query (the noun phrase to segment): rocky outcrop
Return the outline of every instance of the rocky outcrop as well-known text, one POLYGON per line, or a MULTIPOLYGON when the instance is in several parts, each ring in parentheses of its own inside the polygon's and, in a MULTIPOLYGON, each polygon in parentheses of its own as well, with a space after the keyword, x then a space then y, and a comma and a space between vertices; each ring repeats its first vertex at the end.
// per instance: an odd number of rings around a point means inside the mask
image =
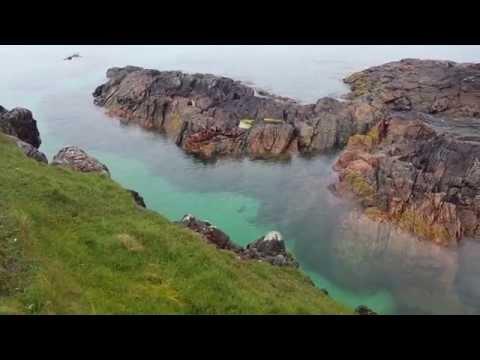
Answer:
POLYGON ((251 259, 258 259, 269 262, 274 265, 280 265, 278 266, 287 265, 298 267, 298 264, 291 254, 287 252, 286 247, 281 234, 276 231, 271 231, 257 240, 247 245, 242 255, 243 257, 251 259))
POLYGON ((51 164, 55 166, 64 166, 72 169, 76 171, 85 172, 96 172, 106 176, 110 177, 110 173, 106 165, 105 165, 93 157, 89 156, 85 151, 75 146, 68 146, 63 148, 55 155, 51 164))
POLYGON ((185 226, 193 231, 198 233, 209 242, 213 244, 218 248, 222 249, 231 250, 236 252, 242 249, 236 245, 232 242, 227 234, 210 223, 210 222, 198 219, 192 215, 187 214, 180 220, 179 224, 185 226))
POLYGON ((356 308, 355 309, 355 313, 359 315, 376 315, 378 314, 366 306, 365 305, 361 305, 356 308))
POLYGON ((139 207, 146 208, 146 204, 143 197, 136 191, 129 189, 126 190, 131 194, 134 201, 139 207))
POLYGON ((187 152, 205 159, 210 159, 220 156, 248 156, 252 158, 286 157, 298 153, 307 154, 331 150, 345 145, 350 135, 367 131, 379 116, 378 110, 364 101, 343 102, 328 98, 321 99, 316 104, 301 105, 291 99, 279 97, 263 92, 259 94, 253 89, 231 79, 207 74, 187 74, 177 71, 158 71, 128 66, 123 68, 112 68, 107 71, 108 82, 98 87, 93 93, 95 105, 105 107, 110 115, 118 116, 126 123, 135 123, 145 128, 165 133, 187 152))
POLYGON ((444 61, 408 59, 403 60, 389 63, 379 66, 373 67, 351 75, 344 80, 350 86, 352 91, 347 98, 368 97, 376 107, 384 107, 394 111, 417 111, 432 114, 440 114, 447 117, 480 117, 480 64, 466 63, 457 63, 450 61, 444 61))
POLYGON ((22 108, 15 108, 9 111, 8 111, 0 105, 0 131, 4 133, 15 137, 31 145, 36 148, 39 148, 41 141, 36 122, 30 110, 22 108))
POLYGON ((480 169, 480 64, 459 64, 448 61, 438 61, 406 59, 368 69, 350 76, 344 80, 352 87, 348 99, 365 100, 384 114, 368 134, 358 134, 351 137, 346 148, 341 154, 333 169, 339 173, 338 182, 330 187, 336 193, 353 200, 366 210, 366 214, 373 219, 392 222, 402 229, 421 237, 442 245, 454 245, 464 237, 480 237, 480 198, 478 177, 480 169))
POLYGON ((31 158, 39 162, 43 163, 48 164, 48 160, 45 154, 41 152, 36 148, 30 144, 23 141, 15 137, 10 135, 6 135, 7 139, 8 138, 17 145, 17 147, 21 149, 26 156, 31 158))
POLYGON ((366 209, 366 214, 373 218, 388 220, 395 223, 401 228, 442 245, 453 245, 465 237, 480 237, 480 122, 477 118, 462 121, 463 127, 459 127, 460 120, 437 119, 422 113, 408 112, 406 113, 393 113, 383 120, 366 135, 357 135, 351 138, 345 150, 340 156, 334 167, 339 174, 339 180, 332 188, 337 193, 353 199, 366 209))
POLYGON ((178 223, 200 234, 204 239, 213 244, 218 248, 235 252, 241 259, 247 259, 265 261, 277 266, 291 266, 298 267, 298 263, 294 258, 287 250, 283 239, 280 232, 272 231, 244 247, 240 247, 232 242, 228 235, 207 221, 197 219, 192 215, 186 214, 178 223))

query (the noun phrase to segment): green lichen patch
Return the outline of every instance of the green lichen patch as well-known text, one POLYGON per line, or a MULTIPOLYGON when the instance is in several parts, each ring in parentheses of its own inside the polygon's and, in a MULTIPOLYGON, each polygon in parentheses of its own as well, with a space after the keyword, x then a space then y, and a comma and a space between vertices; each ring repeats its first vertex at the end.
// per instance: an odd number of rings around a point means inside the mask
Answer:
POLYGON ((367 180, 360 174, 354 171, 348 171, 343 180, 348 184, 351 191, 358 197, 365 200, 370 199, 375 195, 375 190, 371 184, 369 184, 367 180))
POLYGON ((443 244, 448 244, 451 237, 448 231, 444 226, 437 224, 432 224, 425 219, 423 215, 413 210, 405 210, 400 216, 398 223, 401 228, 405 230, 415 234, 421 237, 432 240, 435 242, 443 244))

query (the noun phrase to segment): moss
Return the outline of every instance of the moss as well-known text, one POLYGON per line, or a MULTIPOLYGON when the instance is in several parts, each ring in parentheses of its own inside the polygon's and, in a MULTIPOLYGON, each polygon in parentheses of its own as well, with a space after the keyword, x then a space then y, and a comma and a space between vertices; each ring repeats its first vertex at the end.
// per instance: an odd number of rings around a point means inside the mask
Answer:
POLYGON ((279 313, 352 314, 353 310, 335 302, 309 283, 302 272, 294 268, 276 267, 264 262, 238 260, 232 253, 218 250, 192 232, 173 224, 155 212, 137 208, 129 193, 112 180, 92 173, 85 174, 55 167, 42 165, 27 157, 0 134, 0 264, 1 272, 0 313, 87 314, 151 313, 186 314, 259 314, 279 313))
POLYGON ((379 135, 379 131, 377 127, 373 127, 368 133, 364 135, 358 134, 351 136, 348 141, 348 148, 357 148, 359 147, 366 151, 370 152, 373 148, 375 146, 379 143, 380 138, 379 135))
POLYGON ((348 184, 352 192, 356 195, 362 199, 369 199, 375 195, 375 189, 367 182, 363 176, 353 171, 348 171, 344 179, 348 184))
POLYGON ((171 116, 169 121, 165 123, 165 129, 167 133, 173 136, 175 136, 179 134, 183 126, 183 120, 179 112, 175 111, 171 116))
POLYGON ((368 77, 363 75, 364 74, 354 74, 352 75, 346 79, 347 82, 351 84, 352 89, 356 96, 360 96, 368 94, 370 90, 370 83, 368 77))
POLYGON ((373 207, 368 207, 368 208, 364 210, 365 215, 370 219, 376 221, 377 221, 381 220, 385 218, 385 213, 378 208, 371 206, 373 207))
POLYGON ((422 215, 412 210, 405 210, 400 216, 398 223, 401 228, 405 230, 415 234, 421 237, 432 240, 436 242, 444 244, 448 243, 450 239, 450 235, 445 227, 437 224, 431 224, 425 220, 422 215))

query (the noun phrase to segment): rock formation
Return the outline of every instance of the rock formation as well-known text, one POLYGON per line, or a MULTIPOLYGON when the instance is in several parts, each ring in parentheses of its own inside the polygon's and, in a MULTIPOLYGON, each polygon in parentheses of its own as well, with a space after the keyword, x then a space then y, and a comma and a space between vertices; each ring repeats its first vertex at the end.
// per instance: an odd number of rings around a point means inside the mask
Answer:
MULTIPOLYGON (((363 206, 372 217, 383 218, 396 223, 402 228, 417 235, 443 245, 454 244, 464 237, 480 237, 480 132, 472 125, 469 136, 458 130, 455 123, 452 128, 445 127, 452 121, 429 118, 426 114, 410 112, 406 113, 392 114, 383 120, 367 135, 357 135, 351 138, 346 148, 334 166, 339 173, 339 182, 333 187, 337 193, 351 196, 363 206)), ((472 118, 471 123, 475 124, 476 120, 472 118)))
POLYGON ((129 189, 126 190, 133 196, 134 201, 139 207, 146 208, 146 204, 143 197, 136 191, 129 189))
POLYGON ((467 63, 463 64, 450 61, 445 61, 410 59, 403 60, 389 63, 380 66, 376 66, 351 75, 344 80, 352 88, 348 98, 369 97, 375 107, 384 107, 396 111, 417 111, 426 113, 437 114, 448 117, 480 117, 480 105, 479 101, 480 89, 480 64, 467 63))
POLYGON ((15 108, 9 111, 8 111, 0 105, 0 131, 4 133, 15 137, 29 144, 38 149, 41 143, 40 137, 36 122, 30 110, 22 108, 15 108))
POLYGON ((68 167, 74 170, 82 172, 97 172, 110 177, 110 173, 106 165, 105 165, 93 157, 89 156, 85 151, 75 146, 66 146, 59 151, 53 158, 52 165, 57 166, 63 166, 68 167))
POLYGON ((377 313, 372 310, 368 307, 364 305, 360 305, 355 309, 355 313, 359 315, 377 315, 377 313))
POLYGON ((333 169, 339 173, 338 182, 331 187, 336 193, 354 200, 366 209, 365 213, 373 219, 393 222, 403 229, 418 236, 442 245, 454 245, 464 237, 480 237, 480 199, 480 64, 460 64, 442 61, 425 61, 408 59, 372 68, 350 76, 345 80, 352 88, 351 99, 363 98, 386 115, 365 135, 355 135, 350 138, 347 146, 338 159, 333 169))
POLYGON ((205 239, 216 246, 217 248, 232 251, 238 254, 241 259, 251 259, 269 262, 273 265, 282 266, 291 266, 298 267, 298 264, 291 254, 287 250, 283 239, 280 232, 272 231, 253 242, 249 244, 244 248, 237 245, 232 242, 227 234, 207 221, 197 219, 194 215, 186 214, 178 223, 200 234, 205 239))
POLYGON ((48 160, 45 154, 41 152, 36 148, 30 144, 25 142, 21 140, 16 137, 9 135, 5 135, 13 142, 17 145, 17 147, 21 149, 26 156, 31 158, 39 162, 43 163, 48 164, 48 160))
POLYGON ((123 68, 112 68, 107 71, 108 82, 96 88, 93 94, 95 104, 106 108, 109 115, 119 116, 124 123, 135 123, 143 127, 164 133, 187 152, 205 159, 210 159, 220 156, 248 156, 252 158, 270 158, 287 157, 292 154, 300 153, 305 154, 325 151, 344 146, 350 135, 366 132, 377 119, 379 115, 375 108, 363 101, 342 102, 331 98, 324 98, 314 104, 302 105, 292 100, 264 93, 261 97, 251 88, 231 79, 207 74, 187 74, 177 71, 158 71, 128 66, 123 68))
POLYGON ((106 83, 98 87, 93 94, 95 104, 105 107, 109 114, 120 117, 123 122, 137 124, 145 128, 165 133, 187 152, 208 160, 221 156, 247 156, 251 158, 281 158, 296 154, 314 154, 348 146, 334 165, 340 179, 331 186, 335 193, 351 199, 363 207, 370 218, 394 223, 404 230, 443 245, 453 245, 464 237, 480 236, 478 181, 479 168, 480 64, 463 64, 447 61, 405 59, 370 68, 352 75, 343 80, 352 88, 344 102, 324 97, 314 104, 302 105, 290 99, 262 93, 231 79, 207 74, 187 74, 177 71, 155 71, 132 66, 108 69, 106 83))

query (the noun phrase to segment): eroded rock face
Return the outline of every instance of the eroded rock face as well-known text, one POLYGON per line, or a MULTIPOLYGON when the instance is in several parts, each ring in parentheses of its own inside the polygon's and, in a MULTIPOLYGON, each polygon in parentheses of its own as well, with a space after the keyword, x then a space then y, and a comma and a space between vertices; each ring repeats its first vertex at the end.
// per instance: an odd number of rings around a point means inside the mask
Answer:
POLYGON ((41 141, 36 122, 30 110, 22 108, 15 108, 9 111, 0 106, 0 131, 17 138, 31 145, 36 148, 39 148, 41 141))
POLYGON ((298 267, 298 264, 291 254, 287 252, 285 244, 281 234, 276 231, 271 231, 264 236, 244 247, 237 246, 231 240, 228 235, 207 221, 197 219, 194 215, 186 214, 178 223, 198 233, 209 242, 213 244, 218 248, 232 251, 238 254, 241 259, 253 259, 261 261, 265 261, 277 266, 293 266, 298 267))
POLYGON ((373 129, 366 135, 353 135, 334 166, 339 175, 338 181, 332 188, 336 193, 355 201, 365 208, 370 216, 395 223, 402 229, 442 245, 454 245, 464 237, 479 238, 479 184, 477 180, 480 155, 480 64, 461 64, 448 61, 406 59, 370 68, 347 77, 345 81, 352 88, 348 98, 357 100, 362 99, 384 114, 373 129))
POLYGON ((442 245, 454 245, 464 237, 480 237, 480 133, 477 128, 480 124, 479 119, 470 119, 463 124, 470 125, 468 129, 458 127, 459 121, 434 118, 422 113, 408 112, 406 113, 393 113, 382 121, 366 135, 357 135, 351 138, 345 150, 340 156, 334 167, 339 173, 339 179, 333 188, 336 192, 359 202, 371 216, 380 219, 386 219, 395 223, 401 228, 442 245))
POLYGON ((61 149, 53 158, 52 165, 59 166, 63 166, 68 167, 74 170, 82 172, 97 172, 110 177, 108 167, 93 157, 89 156, 85 151, 75 146, 68 146, 61 149))
POLYGON ((119 117, 126 123, 133 122, 145 128, 165 133, 187 152, 205 159, 210 159, 221 156, 248 156, 252 158, 283 157, 298 153, 312 153, 330 150, 344 145, 350 135, 367 131, 378 118, 378 110, 364 101, 342 102, 329 98, 319 100, 316 104, 300 105, 291 99, 279 97, 263 92, 261 96, 251 88, 231 79, 207 74, 187 74, 177 71, 158 71, 128 66, 123 68, 112 68, 107 71, 108 82, 98 87, 93 94, 95 104, 106 108, 108 113, 119 117))

